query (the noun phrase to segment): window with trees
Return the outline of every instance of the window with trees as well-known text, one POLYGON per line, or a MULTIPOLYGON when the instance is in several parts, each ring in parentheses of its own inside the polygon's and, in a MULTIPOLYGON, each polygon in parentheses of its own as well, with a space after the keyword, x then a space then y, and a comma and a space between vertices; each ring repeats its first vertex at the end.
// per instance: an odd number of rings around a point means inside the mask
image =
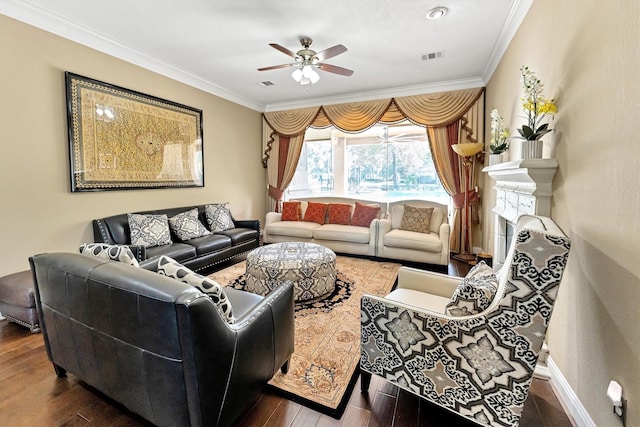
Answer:
POLYGON ((335 128, 315 129, 311 128, 307 130, 302 151, 295 175, 287 191, 288 198, 316 196, 343 196, 369 200, 388 201, 403 199, 426 199, 449 205, 450 198, 441 185, 434 166, 425 129, 405 122, 395 125, 387 125, 379 124, 364 132, 355 134, 344 133, 335 128))

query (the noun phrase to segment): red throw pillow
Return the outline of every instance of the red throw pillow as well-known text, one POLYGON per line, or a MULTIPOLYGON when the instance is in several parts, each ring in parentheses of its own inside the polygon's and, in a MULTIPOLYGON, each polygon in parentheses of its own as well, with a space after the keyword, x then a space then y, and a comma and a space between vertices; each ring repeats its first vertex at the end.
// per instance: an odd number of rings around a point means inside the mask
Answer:
POLYGON ((315 222, 319 224, 324 224, 326 215, 327 205, 324 203, 309 202, 304 216, 304 221, 309 222, 315 222))
POLYGON ((371 222, 379 216, 380 206, 368 205, 356 201, 355 208, 353 216, 351 220, 351 224, 359 226, 369 227, 371 222))
POLYGON ((339 204, 329 203, 328 210, 329 224, 334 224, 349 225, 351 220, 351 204, 339 204))
POLYGON ((283 202, 282 209, 282 214, 281 221, 300 221, 302 216, 301 211, 301 202, 283 202))

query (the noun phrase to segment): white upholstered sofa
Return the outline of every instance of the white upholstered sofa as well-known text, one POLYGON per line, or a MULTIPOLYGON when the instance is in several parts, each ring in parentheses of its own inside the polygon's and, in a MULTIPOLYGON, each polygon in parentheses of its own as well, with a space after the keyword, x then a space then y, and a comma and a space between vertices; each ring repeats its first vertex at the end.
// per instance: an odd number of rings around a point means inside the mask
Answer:
MULTIPOLYGON (((263 243, 272 243, 289 242, 294 241, 316 243, 324 246, 338 253, 372 256, 376 255, 378 220, 386 215, 386 204, 363 200, 357 200, 363 204, 380 206, 380 213, 377 218, 372 221, 369 227, 337 224, 322 224, 305 221, 281 221, 282 213, 267 212, 263 234, 263 243)), ((309 201, 320 203, 348 204, 355 205, 356 199, 336 197, 295 199, 301 201, 302 218, 304 218, 309 201)))
POLYGON ((296 241, 308 242, 320 244, 338 253, 370 256, 445 266, 449 263, 449 229, 447 206, 433 202, 418 200, 399 201, 388 203, 337 197, 296 199, 302 202, 302 217, 304 217, 308 202, 344 204, 355 205, 356 201, 364 204, 380 206, 380 215, 367 227, 353 225, 327 224, 304 221, 282 221, 282 214, 274 212, 267 213, 263 231, 263 243, 274 243, 296 241), (434 207, 428 233, 402 230, 401 225, 405 204, 416 207, 434 207))

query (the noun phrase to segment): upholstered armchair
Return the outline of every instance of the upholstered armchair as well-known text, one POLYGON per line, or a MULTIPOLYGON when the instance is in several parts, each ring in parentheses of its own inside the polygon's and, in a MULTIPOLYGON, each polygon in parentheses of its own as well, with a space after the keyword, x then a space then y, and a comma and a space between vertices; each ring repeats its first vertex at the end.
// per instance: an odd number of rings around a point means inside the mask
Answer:
MULTIPOLYGON (((522 216, 517 223, 515 236, 503 267, 494 277, 489 273, 481 278, 482 285, 495 279, 495 296, 488 301, 488 307, 480 310, 471 299, 460 298, 461 288, 468 285, 478 278, 463 279, 404 267, 400 269, 397 289, 385 297, 363 295, 361 303, 361 356, 362 390, 367 392, 372 374, 378 375, 406 390, 478 424, 496 426, 518 426, 523 405, 527 397, 533 374, 544 339, 570 249, 570 241, 552 220, 544 217, 522 216), (462 305, 455 307, 456 298, 462 305)), ((486 296, 481 288, 479 294, 486 296)))

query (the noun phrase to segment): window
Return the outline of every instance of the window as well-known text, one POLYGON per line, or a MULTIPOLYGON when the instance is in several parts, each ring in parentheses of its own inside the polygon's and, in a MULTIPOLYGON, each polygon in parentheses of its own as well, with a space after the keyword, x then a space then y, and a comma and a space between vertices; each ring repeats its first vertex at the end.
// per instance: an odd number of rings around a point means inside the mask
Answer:
POLYGON ((332 127, 323 129, 309 129, 305 135, 305 140, 296 172, 287 192, 289 198, 316 196, 342 196, 381 201, 389 201, 405 199, 421 199, 430 200, 449 205, 450 198, 443 188, 436 173, 431 154, 425 129, 419 126, 403 123, 394 126, 377 125, 367 131, 356 134, 347 134, 332 127))

